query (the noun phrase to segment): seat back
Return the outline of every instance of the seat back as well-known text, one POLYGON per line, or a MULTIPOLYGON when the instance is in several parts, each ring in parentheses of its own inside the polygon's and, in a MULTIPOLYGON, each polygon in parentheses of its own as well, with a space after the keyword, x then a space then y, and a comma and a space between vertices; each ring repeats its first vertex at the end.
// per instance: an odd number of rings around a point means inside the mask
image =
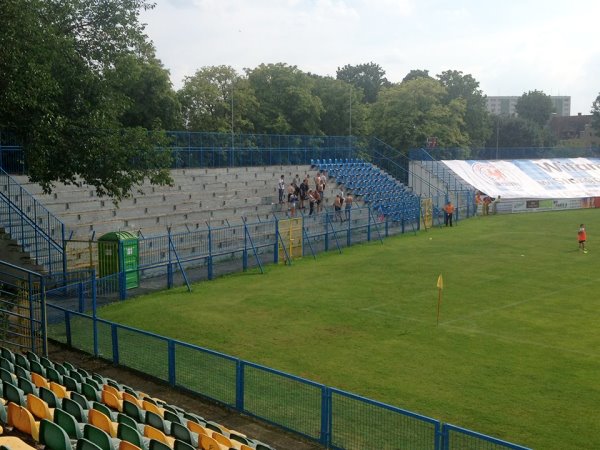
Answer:
POLYGON ((233 446, 233 444, 229 438, 219 432, 214 431, 212 435, 213 438, 219 443, 226 446, 228 448, 234 447, 233 446))
POLYGON ((39 387, 39 394, 40 398, 46 402, 50 408, 57 408, 60 404, 60 402, 55 393, 53 392, 48 388, 46 388, 42 386, 43 387, 39 387))
POLYGON ((81 405, 73 400, 65 397, 62 401, 62 409, 66 412, 72 415, 78 422, 83 423, 87 423, 87 415, 81 405))
POLYGON ((95 426, 108 433, 112 437, 116 437, 117 433, 117 428, 105 414, 100 411, 96 409, 90 409, 88 412, 88 419, 89 423, 95 426))
POLYGON ((122 400, 118 399, 113 393, 107 390, 103 390, 101 393, 101 400, 107 407, 117 411, 122 411, 123 409, 122 400))
POLYGON ((24 407, 11 402, 9 403, 8 418, 8 422, 9 426, 12 426, 22 432, 31 436, 36 442, 39 441, 39 422, 35 422, 33 415, 24 407))
POLYGON ((47 380, 41 375, 35 372, 31 372, 31 380, 35 387, 37 387, 39 393, 39 388, 42 387, 49 389, 51 387, 50 386, 47 380))
POLYGON ((20 353, 15 353, 15 365, 18 365, 28 370, 30 370, 30 365, 29 361, 26 357, 26 356, 20 353))
POLYGON ((86 397, 81 394, 77 392, 72 391, 70 395, 70 398, 74 401, 78 403, 84 410, 86 410, 90 409, 91 405, 91 404, 86 398, 86 397))
POLYGON ((26 401, 23 392, 13 384, 4 380, 2 384, 3 390, 3 398, 8 402, 12 402, 20 406, 26 406, 26 401))
POLYGON ((196 450, 196 447, 192 446, 192 445, 186 442, 176 439, 174 443, 174 449, 172 450, 196 450))
POLYGON ((0 367, 0 380, 3 382, 14 383, 17 381, 14 377, 12 372, 3 367, 0 367))
POLYGON ((90 401, 100 401, 100 399, 99 390, 94 387, 90 382, 84 382, 82 383, 81 384, 81 393, 90 401))
POLYGON ((38 391, 34 384, 28 379, 22 377, 18 377, 18 387, 26 394, 32 393, 33 394, 38 395, 38 391))
POLYGON ((46 371, 39 361, 32 360, 31 362, 30 360, 30 372, 39 374, 43 376, 46 376, 46 371))
POLYGON ((41 419, 53 420, 53 413, 48 406, 47 403, 37 396, 33 394, 27 394, 27 408, 36 418, 41 419))
POLYGON ((51 381, 57 382, 58 383, 63 384, 62 375, 53 367, 49 367, 47 368, 46 369, 46 377, 51 381))
POLYGON ((76 450, 102 450, 99 446, 89 440, 82 437, 77 440, 76 446, 76 450))
POLYGON ((74 416, 65 411, 60 409, 56 409, 54 413, 54 422, 64 430, 71 439, 76 440, 83 437, 82 429, 77 421, 74 416))
POLYGON ((71 445, 69 436, 60 426, 46 419, 43 419, 40 424, 40 432, 39 437, 40 443, 44 445, 46 450, 71 450, 71 445))
POLYGON ((101 412, 111 419, 111 422, 113 419, 113 413, 107 405, 101 402, 93 402, 92 407, 92 409, 95 409, 101 412))
POLYGON ((0 351, 3 358, 5 358, 12 363, 15 361, 14 354, 10 349, 3 347, 2 347, 0 351))
POLYGON ((168 445, 160 441, 153 439, 151 439, 149 445, 149 450, 173 450, 168 445))
POLYGON ((117 436, 119 439, 127 441, 139 447, 143 447, 143 439, 141 433, 137 429, 128 425, 124 423, 119 423, 117 431, 117 436))
POLYGON ((122 423, 127 425, 135 429, 139 428, 138 427, 138 422, 137 422, 132 418, 123 413, 118 413, 117 416, 117 421, 120 425, 122 423))
POLYGON ((166 425, 163 420, 162 417, 152 411, 146 410, 145 413, 145 423, 164 432, 166 432, 166 425))
POLYGON ((191 444, 193 443, 191 431, 187 428, 179 423, 175 422, 171 422, 171 436, 186 443, 191 444))
POLYGON ((127 400, 123 400, 123 412, 130 417, 131 417, 139 423, 144 423, 145 416, 137 405, 127 400))
POLYGON ((130 442, 126 441, 120 441, 119 444, 119 449, 117 450, 142 450, 140 447, 130 442))
POLYGON ((64 398, 68 396, 67 391, 67 389, 62 385, 58 383, 54 382, 50 382, 50 388, 56 395, 59 399, 60 399, 64 398))
POLYGON ((102 450, 113 450, 110 437, 106 432, 95 426, 91 424, 85 424, 83 433, 85 439, 87 439, 98 446, 102 450))
POLYGON ((207 435, 199 435, 199 447, 205 450, 221 450, 221 447, 220 447, 218 442, 213 438, 207 435))

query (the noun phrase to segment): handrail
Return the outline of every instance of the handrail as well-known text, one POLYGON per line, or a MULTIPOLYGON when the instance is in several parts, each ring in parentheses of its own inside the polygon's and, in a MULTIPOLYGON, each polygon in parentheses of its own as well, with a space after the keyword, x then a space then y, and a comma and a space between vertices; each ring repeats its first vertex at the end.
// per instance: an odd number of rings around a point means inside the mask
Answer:
POLYGON ((52 252, 56 257, 58 254, 61 264, 60 271, 66 273, 66 259, 64 250, 65 238, 65 224, 46 208, 39 201, 4 170, 0 168, 0 200, 7 205, 6 214, 0 218, 0 223, 4 224, 9 234, 19 240, 24 248, 27 244, 32 245, 31 255, 37 262, 41 261, 43 256, 48 256, 48 269, 53 273, 52 260, 52 252), (26 232, 33 231, 33 235, 27 243, 26 232), (46 250, 42 248, 42 242, 46 242, 48 246, 46 250))

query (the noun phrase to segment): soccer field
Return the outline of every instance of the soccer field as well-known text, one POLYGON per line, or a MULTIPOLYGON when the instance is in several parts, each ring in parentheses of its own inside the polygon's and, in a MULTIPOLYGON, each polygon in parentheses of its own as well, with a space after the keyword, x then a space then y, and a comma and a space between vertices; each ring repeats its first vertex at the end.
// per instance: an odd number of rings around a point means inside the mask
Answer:
POLYGON ((98 310, 101 317, 226 353, 447 422, 538 449, 599 449, 598 410, 600 403, 600 299, 596 287, 599 281, 600 243, 600 212, 593 210, 482 217, 462 221, 452 228, 437 228, 366 244, 295 261, 291 266, 268 266, 264 274, 248 272, 194 285, 192 294, 182 288, 128 300, 98 310), (583 221, 588 229, 588 254, 578 251, 577 231, 583 221), (441 273, 445 282, 438 326, 435 321, 438 301, 437 278, 441 273))

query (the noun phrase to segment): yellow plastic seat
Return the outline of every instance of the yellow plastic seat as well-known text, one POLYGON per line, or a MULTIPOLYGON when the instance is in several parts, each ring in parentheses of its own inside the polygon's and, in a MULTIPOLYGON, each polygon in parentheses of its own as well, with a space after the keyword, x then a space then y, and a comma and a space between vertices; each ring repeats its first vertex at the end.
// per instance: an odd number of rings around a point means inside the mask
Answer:
POLYGON ((55 393, 58 398, 61 399, 66 397, 68 398, 70 397, 68 392, 66 388, 62 385, 58 383, 54 382, 50 382, 50 390, 55 393))
POLYGON ((148 401, 144 399, 143 401, 142 399, 142 408, 145 410, 153 412, 164 418, 164 408, 162 408, 153 403, 148 401))
POLYGON ((221 444, 212 437, 207 435, 199 435, 199 448, 203 450, 229 450, 229 448, 222 444, 221 444))
POLYGON ((124 401, 128 401, 132 403, 140 408, 142 408, 142 400, 139 399, 133 395, 128 392, 122 392, 122 400, 124 401))
POLYGON ((18 405, 12 402, 10 402, 8 406, 8 425, 13 427, 22 432, 32 437, 34 441, 39 442, 39 431, 40 423, 34 419, 33 415, 24 407, 18 405))
POLYGON ((108 407, 119 412, 123 412, 123 400, 120 399, 109 390, 103 390, 101 394, 101 398, 102 402, 108 407))
POLYGON ((106 384, 104 385, 103 386, 103 391, 107 391, 111 393, 117 398, 121 400, 123 399, 123 392, 119 391, 118 389, 111 385, 106 384))
POLYGON ((31 372, 31 380, 35 386, 39 388, 42 387, 49 389, 50 389, 50 385, 48 381, 41 375, 37 373, 33 372, 31 372))
POLYGON ((117 436, 118 422, 112 422, 109 417, 100 411, 95 409, 90 409, 88 412, 88 423, 108 433, 111 438, 116 438, 117 436))
POLYGON ((123 440, 121 440, 119 444, 119 450, 142 450, 141 448, 130 442, 123 440))
POLYGON ((199 435, 206 435, 210 436, 212 435, 212 431, 204 427, 198 423, 191 420, 190 419, 187 423, 187 428, 191 431, 196 433, 199 435))
POLYGON ((147 424, 144 428, 144 436, 150 439, 154 439, 162 442, 172 448, 174 447, 174 443, 175 439, 167 435, 161 431, 147 424))
POLYGON ((53 422, 54 414, 54 408, 51 409, 45 401, 33 394, 27 394, 27 409, 32 413, 34 417, 40 420, 42 419, 46 419, 53 422))

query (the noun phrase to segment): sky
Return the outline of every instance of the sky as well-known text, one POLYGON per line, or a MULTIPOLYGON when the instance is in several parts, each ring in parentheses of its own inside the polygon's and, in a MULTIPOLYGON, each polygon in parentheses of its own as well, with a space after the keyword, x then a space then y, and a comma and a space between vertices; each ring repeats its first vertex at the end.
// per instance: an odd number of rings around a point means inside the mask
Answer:
POLYGON ((158 57, 169 71, 175 89, 180 89, 185 78, 205 66, 228 65, 242 73, 245 68, 254 68, 263 63, 286 63, 306 72, 335 77, 337 69, 349 64, 376 63, 383 69, 389 82, 400 82, 411 69, 424 69, 434 76, 446 70, 456 70, 474 76, 485 96, 519 95, 536 89, 550 95, 571 96, 571 115, 589 114, 593 102, 600 93, 600 39, 597 34, 600 5, 598 0, 509 0, 499 1, 477 0, 155 0, 156 8, 142 13, 141 21, 147 25, 146 32, 155 45, 158 57))

